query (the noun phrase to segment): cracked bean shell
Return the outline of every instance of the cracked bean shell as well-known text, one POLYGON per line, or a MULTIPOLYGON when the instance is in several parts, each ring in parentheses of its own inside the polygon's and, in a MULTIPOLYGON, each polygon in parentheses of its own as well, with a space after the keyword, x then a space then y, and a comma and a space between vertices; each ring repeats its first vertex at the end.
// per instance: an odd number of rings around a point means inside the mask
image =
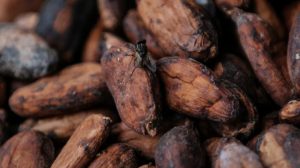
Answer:
POLYGON ((113 97, 121 119, 126 125, 141 134, 154 136, 158 134, 161 120, 159 85, 155 74, 143 67, 136 66, 135 64, 137 52, 134 45, 127 43, 121 46, 110 48, 104 55, 101 61, 103 68, 106 83, 113 97))
POLYGON ((209 119, 213 121, 224 122, 235 119, 239 115, 240 102, 237 95, 232 92, 223 85, 206 66, 195 60, 177 57, 168 57, 158 60, 158 71, 163 81, 166 92, 166 97, 168 105, 174 110, 176 111, 193 117, 209 119))
POLYGON ((198 60, 205 61, 216 56, 218 48, 218 40, 217 33, 214 26, 211 21, 211 19, 204 9, 192 0, 137 0, 137 8, 141 18, 144 23, 146 28, 152 33, 158 42, 161 48, 163 48, 167 56, 172 56, 174 55, 184 57, 190 57, 198 60))

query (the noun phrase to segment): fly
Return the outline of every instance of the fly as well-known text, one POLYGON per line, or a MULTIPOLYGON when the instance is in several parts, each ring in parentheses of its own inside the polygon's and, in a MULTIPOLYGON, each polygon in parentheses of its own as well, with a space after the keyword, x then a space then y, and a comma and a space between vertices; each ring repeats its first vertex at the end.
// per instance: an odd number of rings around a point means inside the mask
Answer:
POLYGON ((152 58, 150 54, 148 54, 148 50, 146 44, 146 40, 141 40, 143 41, 139 41, 135 46, 135 50, 136 50, 135 54, 134 65, 134 69, 131 74, 131 76, 134 72, 136 68, 145 68, 151 72, 154 73, 156 72, 156 66, 155 62, 152 58))

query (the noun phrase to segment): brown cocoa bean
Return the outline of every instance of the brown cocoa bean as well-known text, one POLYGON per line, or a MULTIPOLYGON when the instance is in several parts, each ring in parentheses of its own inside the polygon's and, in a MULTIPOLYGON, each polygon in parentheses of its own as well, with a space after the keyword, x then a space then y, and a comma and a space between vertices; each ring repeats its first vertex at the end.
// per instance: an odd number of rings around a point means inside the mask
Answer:
POLYGON ((155 37, 168 56, 174 56, 190 57, 198 60, 205 61, 216 56, 218 48, 218 42, 217 33, 208 15, 203 8, 202 8, 192 0, 187 1, 185 0, 139 0, 137 7, 139 13, 146 27, 155 37))
POLYGON ((155 74, 155 65, 149 62, 144 62, 151 58, 149 55, 143 55, 146 50, 140 51, 138 45, 143 45, 144 50, 145 44, 140 43, 135 46, 131 44, 126 44, 119 47, 112 47, 105 53, 101 60, 105 76, 107 86, 112 94, 121 119, 125 124, 139 133, 146 135, 154 136, 158 134, 161 120, 159 86, 155 74))
POLYGON ((207 153, 210 158, 212 166, 212 168, 262 168, 264 167, 261 162, 259 156, 241 143, 237 140, 233 138, 214 138, 207 140, 205 144, 207 153))
POLYGON ((277 14, 273 8, 268 0, 255 0, 255 10, 258 15, 273 28, 274 34, 277 37, 274 37, 275 44, 272 47, 274 51, 273 58, 274 61, 280 70, 281 70, 282 74, 288 83, 291 85, 291 82, 288 74, 287 63, 287 56, 286 41, 285 43, 286 37, 286 32, 285 28, 278 17, 277 14))
POLYGON ((284 122, 296 125, 299 125, 300 123, 300 101, 296 100, 293 100, 288 103, 280 110, 279 115, 279 119, 284 122))
POLYGON ((272 52, 271 48, 274 41, 274 34, 271 33, 269 25, 263 20, 255 14, 244 12, 236 8, 235 9, 227 11, 235 23, 237 28, 237 32, 239 37, 240 42, 247 58, 251 65, 258 79, 261 83, 268 93, 276 103, 280 105, 284 105, 291 97, 291 90, 289 87, 288 83, 285 79, 275 63, 274 62, 271 57, 272 52))
POLYGON ((100 108, 102 109, 97 109, 78 112, 73 114, 69 114, 60 116, 56 116, 48 118, 34 119, 28 119, 19 126, 19 131, 30 130, 40 131, 52 139, 53 139, 59 142, 64 142, 68 140, 71 136, 80 123, 86 119, 88 117, 94 114, 101 115, 103 115, 103 117, 108 117, 112 119, 112 123, 117 122, 118 118, 114 112, 108 109, 106 109, 100 108))
POLYGON ((299 167, 300 163, 299 158, 300 158, 300 154, 299 150, 296 150, 300 144, 300 130, 290 125, 286 124, 279 124, 272 127, 266 131, 262 133, 257 137, 256 136, 256 141, 253 146, 255 147, 254 149, 259 155, 262 162, 266 168, 280 168, 284 167, 289 168, 295 168, 299 167))
POLYGON ((101 115, 94 114, 86 118, 76 129, 70 138, 57 157, 51 167, 52 168, 62 168, 77 167, 79 168, 87 166, 90 161, 95 157, 99 148, 103 143, 108 136, 110 130, 110 126, 111 120, 108 118, 101 115))
POLYGON ((166 168, 170 167, 177 168, 187 168, 196 167, 198 168, 205 167, 205 152, 202 147, 198 133, 192 125, 188 124, 187 125, 175 127, 162 136, 157 146, 155 153, 155 159, 156 167, 161 168, 166 168))
POLYGON ((21 132, 15 135, 8 140, 0 149, 0 168, 16 168, 20 167, 29 168, 50 168, 51 164, 54 159, 54 147, 50 139, 38 132, 32 131, 24 131, 26 132, 21 132))
POLYGON ((21 88, 14 92, 9 101, 11 109, 19 115, 25 117, 38 117, 51 116, 59 114, 66 114, 71 112, 78 111, 102 102, 108 98, 108 91, 105 84, 103 71, 101 65, 96 63, 83 63, 71 66, 63 70, 56 75, 41 79, 31 84, 21 88))
POLYGON ((100 153, 98 155, 95 159, 88 167, 89 168, 134 168, 138 167, 138 158, 134 150, 130 147, 124 144, 116 144, 109 146, 109 147, 100 153))
POLYGON ((234 119, 238 116, 239 110, 239 101, 236 96, 223 86, 218 83, 220 83, 211 71, 204 65, 196 61, 188 59, 176 57, 166 57, 168 58, 163 58, 158 61, 158 69, 164 83, 166 91, 166 97, 168 104, 172 109, 176 111, 193 117, 202 118, 207 118, 211 120, 224 122, 230 120, 234 119))

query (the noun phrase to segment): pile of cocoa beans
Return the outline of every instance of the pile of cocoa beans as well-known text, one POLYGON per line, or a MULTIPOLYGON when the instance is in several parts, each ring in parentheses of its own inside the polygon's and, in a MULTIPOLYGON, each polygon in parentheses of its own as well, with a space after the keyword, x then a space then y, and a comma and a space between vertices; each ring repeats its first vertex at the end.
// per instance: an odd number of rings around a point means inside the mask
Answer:
POLYGON ((0 0, 0 168, 196 168, 300 168, 300 0, 125 0, 0 0))

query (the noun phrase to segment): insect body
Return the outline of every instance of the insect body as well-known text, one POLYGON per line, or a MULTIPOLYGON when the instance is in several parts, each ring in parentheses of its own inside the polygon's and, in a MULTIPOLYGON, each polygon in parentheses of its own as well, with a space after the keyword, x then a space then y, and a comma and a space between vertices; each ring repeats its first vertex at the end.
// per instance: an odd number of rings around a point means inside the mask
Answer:
POLYGON ((136 68, 145 68, 149 70, 150 72, 155 73, 156 71, 156 66, 155 62, 152 58, 150 54, 148 54, 148 52, 146 44, 146 40, 141 40, 143 41, 139 41, 135 46, 136 53, 135 55, 135 59, 134 61, 135 67, 132 73, 133 74, 136 68))

